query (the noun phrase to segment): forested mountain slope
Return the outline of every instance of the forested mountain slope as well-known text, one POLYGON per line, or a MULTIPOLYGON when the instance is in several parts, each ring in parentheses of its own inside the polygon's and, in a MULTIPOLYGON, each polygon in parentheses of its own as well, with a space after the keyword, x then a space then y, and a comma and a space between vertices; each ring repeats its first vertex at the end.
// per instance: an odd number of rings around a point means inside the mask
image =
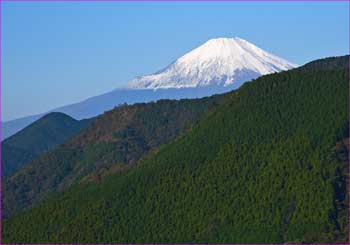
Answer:
POLYGON ((62 143, 87 126, 90 120, 84 120, 78 121, 62 113, 54 112, 46 115, 2 142, 2 175, 7 176, 13 173, 18 169, 26 164, 31 160, 35 158, 44 152, 49 150, 62 143))
POLYGON ((82 185, 76 185, 60 195, 3 222, 3 242, 10 243, 303 243, 346 243, 346 191, 345 184, 349 130, 349 77, 347 56, 340 65, 329 69, 323 69, 339 58, 325 59, 321 69, 305 67, 262 77, 229 94, 225 102, 201 121, 182 137, 163 146, 158 151, 143 158, 134 167, 107 177, 100 183, 92 182, 82 185))
POLYGON ((5 181, 2 194, 3 198, 3 217, 9 217, 22 210, 45 199, 53 191, 61 190, 77 182, 87 183, 91 181, 99 181, 104 176, 127 168, 148 152, 154 150, 162 144, 176 137, 188 129, 207 112, 220 105, 224 99, 224 95, 196 100, 161 100, 156 103, 125 105, 116 108, 98 117, 83 131, 59 147, 39 157, 5 181))

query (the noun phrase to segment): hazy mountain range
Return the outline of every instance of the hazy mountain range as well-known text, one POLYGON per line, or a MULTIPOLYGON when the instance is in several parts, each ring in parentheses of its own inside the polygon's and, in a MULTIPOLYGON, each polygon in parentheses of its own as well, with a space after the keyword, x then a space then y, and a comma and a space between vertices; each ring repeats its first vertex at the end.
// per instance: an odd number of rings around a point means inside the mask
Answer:
MULTIPOLYGON (((93 97, 78 103, 54 109, 48 112, 62 112, 78 120, 93 117, 124 103, 131 104, 139 102, 149 102, 164 99, 198 98, 224 92, 230 91, 239 87, 245 82, 263 75, 290 69, 296 67, 296 65, 271 54, 240 38, 217 38, 208 41, 202 45, 184 55, 160 71, 150 75, 141 76, 130 81, 123 87, 101 95, 93 97)), ((17 119, 2 123, 3 130, 2 135, 3 139, 12 135, 44 115, 47 113, 17 119)))

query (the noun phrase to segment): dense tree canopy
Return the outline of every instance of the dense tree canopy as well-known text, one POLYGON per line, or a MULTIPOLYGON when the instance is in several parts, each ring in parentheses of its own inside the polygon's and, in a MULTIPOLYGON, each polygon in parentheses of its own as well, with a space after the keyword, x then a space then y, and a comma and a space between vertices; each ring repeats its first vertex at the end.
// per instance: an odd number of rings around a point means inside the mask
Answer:
MULTIPOLYGON (((131 166, 146 153, 156 149, 160 145, 173 139, 188 130, 197 121, 218 106, 224 101, 225 95, 221 95, 197 100, 161 100, 156 103, 144 103, 132 105, 122 105, 98 117, 83 131, 60 146, 37 158, 5 180, 2 194, 3 198, 3 217, 7 218, 21 211, 46 199, 55 191, 61 190, 80 182, 100 181, 105 176, 115 172, 119 172, 131 166)), ((37 122, 36 132, 40 129, 39 136, 44 134, 46 128, 37 122)), ((24 140, 30 137, 19 137, 24 140)), ((53 134, 58 134, 54 130, 53 134)), ((23 145, 28 145, 21 141, 23 145)), ((41 145, 46 143, 41 141, 41 145)))

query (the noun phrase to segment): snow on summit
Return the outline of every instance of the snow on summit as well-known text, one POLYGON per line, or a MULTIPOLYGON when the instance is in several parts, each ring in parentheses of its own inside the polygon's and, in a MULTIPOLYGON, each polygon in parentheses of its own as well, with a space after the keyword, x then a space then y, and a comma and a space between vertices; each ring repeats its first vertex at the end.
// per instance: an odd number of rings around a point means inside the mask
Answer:
POLYGON ((160 72, 154 74, 137 77, 127 84, 127 88, 142 89, 175 88, 180 88, 199 87, 215 85, 224 86, 239 84, 257 77, 263 75, 290 69, 297 66, 285 60, 273 55, 242 39, 238 38, 219 38, 212 39, 181 57, 160 72))

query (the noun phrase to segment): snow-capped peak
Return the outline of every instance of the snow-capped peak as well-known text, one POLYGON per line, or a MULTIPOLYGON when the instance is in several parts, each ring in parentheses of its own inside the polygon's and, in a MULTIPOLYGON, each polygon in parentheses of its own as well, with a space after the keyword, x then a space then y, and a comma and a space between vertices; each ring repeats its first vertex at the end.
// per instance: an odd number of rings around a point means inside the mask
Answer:
POLYGON ((271 54, 244 40, 239 38, 217 38, 209 40, 202 45, 186 54, 164 69, 157 73, 138 77, 130 81, 127 85, 128 88, 141 89, 174 88, 196 87, 200 86, 219 85, 227 86, 237 83, 242 83, 262 75, 290 69, 297 66, 285 60, 271 54))

